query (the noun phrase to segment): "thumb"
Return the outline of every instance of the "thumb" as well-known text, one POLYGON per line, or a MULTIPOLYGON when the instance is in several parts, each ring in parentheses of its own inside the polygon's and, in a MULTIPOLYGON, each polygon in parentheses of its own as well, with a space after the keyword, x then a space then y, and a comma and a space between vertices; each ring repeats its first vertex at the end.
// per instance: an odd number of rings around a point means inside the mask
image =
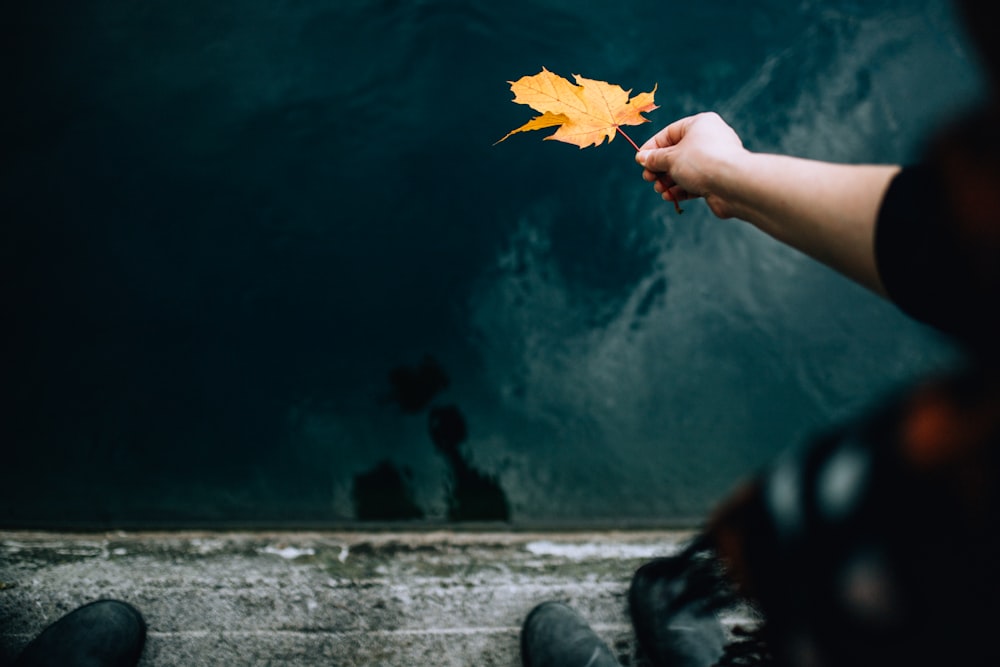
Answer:
POLYGON ((648 149, 639 151, 636 155, 636 161, 647 170, 656 173, 660 173, 669 172, 671 152, 669 148, 661 148, 659 149, 648 149))

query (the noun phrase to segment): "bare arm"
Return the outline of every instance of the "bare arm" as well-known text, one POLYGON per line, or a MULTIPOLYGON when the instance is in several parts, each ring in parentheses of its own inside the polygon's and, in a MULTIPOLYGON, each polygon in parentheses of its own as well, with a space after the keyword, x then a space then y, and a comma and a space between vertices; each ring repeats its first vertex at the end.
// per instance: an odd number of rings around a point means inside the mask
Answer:
POLYGON ((874 250, 874 227, 885 189, 900 167, 891 165, 844 165, 771 154, 753 153, 745 149, 736 133, 715 113, 705 113, 679 120, 660 131, 642 146, 636 160, 645 167, 643 175, 665 199, 704 197, 714 214, 722 218, 736 217, 751 223, 766 233, 820 261, 879 294, 885 295, 876 266, 874 250))

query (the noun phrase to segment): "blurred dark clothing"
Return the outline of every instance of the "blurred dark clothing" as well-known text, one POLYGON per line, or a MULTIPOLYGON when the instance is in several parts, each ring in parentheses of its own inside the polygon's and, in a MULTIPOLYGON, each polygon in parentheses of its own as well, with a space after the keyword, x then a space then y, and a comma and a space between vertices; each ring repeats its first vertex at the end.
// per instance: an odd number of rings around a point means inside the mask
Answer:
POLYGON ((715 516, 708 532, 739 589, 764 613, 766 641, 778 664, 815 666, 842 665, 1000 665, 1000 644, 992 634, 1000 592, 1000 485, 1000 387, 993 380, 971 370, 927 382, 892 399, 864 419, 824 435, 809 447, 785 456, 729 500, 715 516))
POLYGON ((875 249, 878 269, 890 299, 911 316, 954 337, 982 362, 995 363, 1000 354, 1000 195, 1000 119, 984 109, 952 125, 933 140, 922 165, 904 168, 888 187, 876 226, 875 249))
POLYGON ((930 143, 925 164, 903 169, 888 188, 880 213, 876 233, 876 260, 889 296, 903 311, 953 337, 968 354, 961 367, 903 390, 857 421, 827 433, 806 448, 790 453, 729 499, 713 517, 707 532, 740 592, 759 608, 765 620, 762 631, 776 663, 814 667, 834 665, 1000 665, 1000 641, 992 634, 1000 594, 1000 316, 1000 128, 985 111, 949 127, 930 143))

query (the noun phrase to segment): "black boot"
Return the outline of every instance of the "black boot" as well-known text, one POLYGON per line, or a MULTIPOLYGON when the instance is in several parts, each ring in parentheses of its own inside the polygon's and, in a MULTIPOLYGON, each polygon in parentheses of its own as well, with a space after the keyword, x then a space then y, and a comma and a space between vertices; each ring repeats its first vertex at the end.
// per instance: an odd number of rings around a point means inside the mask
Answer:
POLYGON ((732 602, 732 597, 710 561, 687 552, 678 556, 657 559, 641 567, 633 577, 628 596, 630 613, 639 647, 655 667, 708 667, 715 664, 722 655, 726 641, 726 633, 718 617, 718 612, 732 602))
POLYGON ((133 607, 125 603, 113 600, 101 600, 83 606, 67 614, 49 626, 25 648, 15 663, 16 667, 36 666, 41 667, 131 667, 137 664, 144 644, 146 629, 145 623, 140 613, 133 607))
POLYGON ((521 636, 521 651, 523 666, 528 667, 621 667, 609 647, 594 632, 580 615, 567 605, 556 602, 546 602, 537 606, 530 612, 523 625, 521 636))

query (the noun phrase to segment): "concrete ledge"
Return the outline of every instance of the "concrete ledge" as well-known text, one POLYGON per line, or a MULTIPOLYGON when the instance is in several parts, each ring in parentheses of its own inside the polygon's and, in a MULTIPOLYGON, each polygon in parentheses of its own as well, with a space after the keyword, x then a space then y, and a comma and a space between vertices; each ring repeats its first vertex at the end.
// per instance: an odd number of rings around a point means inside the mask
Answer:
POLYGON ((519 665, 518 638, 521 621, 536 603, 556 598, 574 605, 615 649, 623 665, 638 664, 624 601, 632 571, 648 559, 675 552, 691 533, 681 531, 467 532, 437 530, 416 532, 192 532, 67 533, 0 531, 0 662, 7 662, 47 624, 88 600, 110 597, 130 602, 142 611, 150 629, 142 665, 519 665))

